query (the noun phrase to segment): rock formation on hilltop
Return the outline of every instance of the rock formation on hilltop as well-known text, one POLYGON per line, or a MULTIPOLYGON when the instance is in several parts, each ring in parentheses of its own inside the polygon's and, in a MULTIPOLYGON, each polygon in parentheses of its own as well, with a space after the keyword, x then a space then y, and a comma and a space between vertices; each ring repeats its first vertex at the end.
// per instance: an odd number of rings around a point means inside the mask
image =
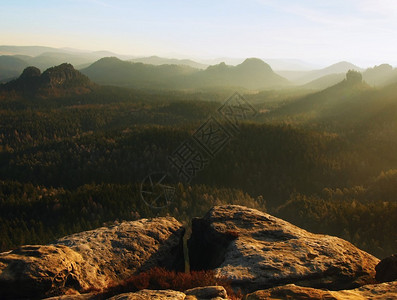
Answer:
POLYGON ((90 93, 95 86, 88 77, 75 70, 71 64, 64 63, 58 66, 50 68, 42 73, 37 67, 29 67, 25 68, 20 77, 0 86, 0 92, 11 95, 44 98, 69 96, 72 95, 90 93))
POLYGON ((202 218, 194 219, 192 225, 192 234, 188 243, 191 268, 195 270, 208 269, 215 269, 220 276, 225 276, 231 280, 233 285, 241 288, 246 291, 251 291, 289 283, 317 288, 340 289, 346 289, 358 287, 365 284, 374 283, 375 267, 379 260, 366 252, 360 250, 348 242, 339 238, 330 236, 310 233, 287 222, 257 210, 235 205, 215 206, 202 218))
POLYGON ((74 67, 70 64, 65 63, 58 66, 50 68, 43 72, 41 76, 41 82, 44 88, 59 88, 57 87, 70 88, 84 86, 90 83, 89 79, 78 71, 74 69, 74 67))
POLYGON ((32 66, 25 68, 19 78, 23 81, 32 80, 40 78, 41 73, 40 69, 39 69, 35 67, 32 66))
MULTIPOLYGON (((156 269, 163 268, 174 271, 184 271, 183 237, 185 230, 178 221, 170 217, 164 217, 134 221, 74 234, 60 239, 49 245, 28 245, 0 254, 0 299, 19 299, 52 297, 51 300, 89 300, 110 298, 114 300, 131 299, 177 299, 186 300, 209 299, 227 299, 233 292, 225 278, 229 279, 232 287, 249 294, 245 296, 245 300, 279 299, 381 299, 394 297, 397 293, 397 281, 375 284, 375 267, 380 260, 358 249, 348 242, 336 237, 310 233, 287 222, 257 210, 237 205, 214 206, 203 218, 195 218, 192 223, 192 234, 188 244, 191 270, 211 269, 213 275, 228 286, 200 286, 201 281, 213 285, 205 272, 200 280, 192 274, 182 280, 185 288, 196 287, 187 290, 173 291, 166 281, 177 273, 156 269), (127 284, 137 280, 148 280, 141 287, 127 284), (149 270, 153 271, 158 278, 148 277, 149 270), (149 287, 156 290, 143 289, 149 287)), ((394 274, 394 269, 385 268, 396 258, 392 257, 377 267, 377 271, 386 274, 394 274)))
POLYGON ((363 83, 362 82, 362 74, 359 72, 353 70, 349 70, 346 74, 346 82, 350 85, 354 85, 363 83))
POLYGON ((183 237, 184 229, 180 223, 173 218, 157 218, 149 220, 144 219, 89 231, 83 232, 62 238, 51 245, 43 246, 24 246, 12 251, 0 254, 0 298, 38 297, 60 295, 70 291, 84 292, 91 289, 100 290, 127 278, 135 273, 158 266, 174 270, 183 270, 184 266, 183 255, 183 237))

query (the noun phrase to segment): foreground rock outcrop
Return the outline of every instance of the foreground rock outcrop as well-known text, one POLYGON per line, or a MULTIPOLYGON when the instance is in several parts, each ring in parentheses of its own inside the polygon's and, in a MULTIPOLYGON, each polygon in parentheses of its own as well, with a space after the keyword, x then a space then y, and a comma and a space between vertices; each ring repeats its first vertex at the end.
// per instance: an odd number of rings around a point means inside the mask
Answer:
POLYGON ((228 299, 226 290, 221 286, 210 286, 206 287, 199 287, 187 290, 184 292, 187 296, 187 299, 193 300, 196 299, 218 299, 216 300, 223 299, 228 299))
POLYGON ((61 294, 66 289, 72 288, 79 290, 88 288, 93 275, 87 274, 87 270, 83 258, 80 254, 65 246, 61 245, 35 246, 24 246, 13 251, 0 254, 0 298, 5 297, 41 297, 48 292, 61 294))
MULTIPOLYGON (((195 218, 192 223, 192 235, 188 242, 191 270, 211 269, 215 271, 216 276, 229 279, 232 286, 249 294, 246 299, 362 299, 366 298, 377 299, 397 296, 397 285, 395 281, 375 285, 375 266, 378 280, 391 281, 395 275, 395 255, 381 262, 371 255, 358 249, 348 242, 335 237, 310 233, 287 222, 257 210, 235 205, 214 206, 203 218, 195 218)), ((227 299, 226 289, 219 286, 198 287, 182 292, 167 290, 145 290, 112 296, 130 290, 106 288, 121 286, 132 276, 156 267, 179 271, 184 270, 183 237, 185 229, 175 218, 165 217, 128 222, 79 233, 62 238, 49 245, 28 245, 0 254, 0 299, 28 299, 51 297, 62 300, 102 299, 113 296, 113 300, 130 299, 227 299)), ((196 281, 192 286, 201 285, 196 281)))
POLYGON ((339 300, 343 299, 350 300, 381 299, 395 299, 397 296, 397 282, 392 282, 388 283, 368 285, 358 288, 350 290, 330 291, 298 286, 291 284, 277 287, 265 290, 260 290, 250 294, 245 297, 245 300, 291 299, 302 300, 304 299, 321 300, 325 299, 330 300, 339 300))
POLYGON ((184 293, 176 291, 170 290, 141 290, 141 291, 134 293, 126 293, 122 294, 109 298, 109 300, 146 300, 150 299, 155 300, 172 299, 179 300, 183 300, 187 297, 184 293))
POLYGON ((335 237, 310 233, 287 222, 257 210, 235 205, 227 205, 213 207, 203 218, 194 219, 192 223, 192 235, 188 243, 191 268, 194 270, 215 269, 218 275, 228 277, 232 282, 233 286, 239 287, 248 292, 290 283, 317 288, 325 288, 333 290, 350 289, 371 283, 375 283, 375 267, 379 260, 373 256, 357 248, 345 240, 335 237))
MULTIPOLYGON (((348 290, 331 291, 299 286, 292 284, 257 291, 244 296, 242 300, 282 300, 286 299, 303 300, 364 300, 371 299, 375 300, 392 299, 397 299, 397 281, 392 282, 368 285, 359 288, 348 290)), ((197 295, 191 294, 189 291, 181 292, 170 290, 144 290, 134 293, 126 293, 114 296, 108 299, 115 300, 135 300, 158 299, 202 300, 207 299, 218 300, 229 299, 222 287, 204 287, 195 289, 201 294, 197 295), (213 293, 214 288, 216 288, 217 293, 213 293)), ((45 300, 96 300, 99 298, 94 295, 88 296, 81 295, 77 296, 66 296, 50 298, 45 300)))
POLYGON ((175 270, 183 270, 184 266, 183 253, 183 239, 184 229, 180 223, 172 217, 165 218, 143 219, 131 222, 124 222, 118 225, 99 228, 95 230, 83 232, 62 238, 51 245, 34 245, 24 246, 12 251, 0 253, 0 298, 10 297, 31 298, 58 295, 75 291, 80 292, 91 290, 100 290, 129 277, 135 273, 155 267, 162 267, 175 270))
POLYGON ((188 290, 183 293, 181 292, 170 290, 142 290, 138 292, 132 293, 126 293, 115 296, 108 300, 145 300, 150 299, 154 300, 156 299, 161 300, 165 299, 184 300, 219 300, 228 299, 227 294, 224 288, 220 286, 209 286, 207 287, 200 287, 188 290))
POLYGON ((152 290, 146 289, 136 292, 124 293, 117 295, 108 298, 102 295, 98 294, 70 295, 66 295, 48 298, 44 300, 100 300, 104 299, 117 300, 134 300, 159 299, 202 300, 218 300, 229 299, 226 290, 221 286, 205 286, 203 287, 199 287, 187 290, 183 292, 171 290, 152 290))

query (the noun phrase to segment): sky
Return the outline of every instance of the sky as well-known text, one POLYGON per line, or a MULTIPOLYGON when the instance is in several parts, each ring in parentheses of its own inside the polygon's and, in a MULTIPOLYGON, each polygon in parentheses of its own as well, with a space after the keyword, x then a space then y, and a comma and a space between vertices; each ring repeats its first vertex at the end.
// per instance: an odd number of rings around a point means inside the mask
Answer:
POLYGON ((0 45, 35 45, 55 47, 68 47, 89 50, 106 50, 122 54, 141 56, 154 55, 185 58, 248 57, 298 59, 314 64, 323 65, 345 60, 364 67, 387 63, 397 66, 397 0, 304 0, 300 1, 282 0, 204 0, 197 1, 185 0, 112 0, 41 0, 0 0, 0 45))

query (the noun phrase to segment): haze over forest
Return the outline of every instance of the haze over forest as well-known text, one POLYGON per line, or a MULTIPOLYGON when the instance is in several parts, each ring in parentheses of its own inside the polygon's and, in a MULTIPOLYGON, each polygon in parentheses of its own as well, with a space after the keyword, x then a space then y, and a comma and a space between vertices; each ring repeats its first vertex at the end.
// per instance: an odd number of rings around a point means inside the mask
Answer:
POLYGON ((298 4, 292 0, 206 1, 109 1, 105 0, 25 1, 3 1, 0 5, 0 298, 37 299, 69 293, 99 293, 103 299, 122 291, 177 288, 159 283, 160 288, 147 278, 151 276, 191 276, 192 287, 200 286, 198 276, 208 276, 203 285, 218 285, 220 271, 230 275, 224 283, 232 299, 240 299, 249 292, 289 284, 317 289, 344 290, 357 296, 351 289, 368 284, 384 289, 380 281, 391 281, 390 294, 397 290, 397 279, 380 280, 374 269, 380 260, 397 253, 397 38, 397 4, 388 0, 304 1, 298 4), (159 251, 168 242, 166 235, 170 232, 177 233, 176 248, 159 251), (157 256, 172 253, 175 264, 160 263, 157 256), (153 184, 153 179, 159 174, 170 182, 153 184), (283 220, 311 232, 325 235, 311 235, 283 220), (69 259, 76 260, 64 268, 69 259), (53 263, 59 270, 51 271, 53 263))

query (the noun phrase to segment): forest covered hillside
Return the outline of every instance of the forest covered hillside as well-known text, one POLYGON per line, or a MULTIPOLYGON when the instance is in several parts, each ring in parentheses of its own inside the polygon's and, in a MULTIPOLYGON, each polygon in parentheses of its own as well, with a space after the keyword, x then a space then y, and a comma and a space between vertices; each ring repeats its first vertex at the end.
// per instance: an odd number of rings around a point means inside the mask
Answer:
POLYGON ((395 155, 397 148, 396 122, 397 106, 393 85, 377 90, 363 83, 357 73, 351 73, 347 80, 322 92, 292 96, 295 92, 246 94, 244 98, 258 110, 256 117, 250 117, 240 124, 239 130, 221 152, 208 162, 189 184, 181 182, 176 189, 178 195, 170 205, 159 210, 153 210, 142 201, 139 191, 142 180, 153 172, 168 170, 168 157, 212 115, 219 119, 218 110, 231 94, 227 92, 161 92, 99 86, 85 94, 64 95, 56 98, 49 92, 48 97, 22 96, 18 98, 7 98, 0 101, 0 175, 1 249, 5 250, 27 243, 45 243, 63 235, 97 227, 106 222, 169 214, 184 222, 202 213, 214 204, 234 203, 269 211, 309 230, 340 236, 380 258, 392 253, 396 246, 396 236, 389 228, 395 228, 397 205, 395 195, 397 160, 395 155))

